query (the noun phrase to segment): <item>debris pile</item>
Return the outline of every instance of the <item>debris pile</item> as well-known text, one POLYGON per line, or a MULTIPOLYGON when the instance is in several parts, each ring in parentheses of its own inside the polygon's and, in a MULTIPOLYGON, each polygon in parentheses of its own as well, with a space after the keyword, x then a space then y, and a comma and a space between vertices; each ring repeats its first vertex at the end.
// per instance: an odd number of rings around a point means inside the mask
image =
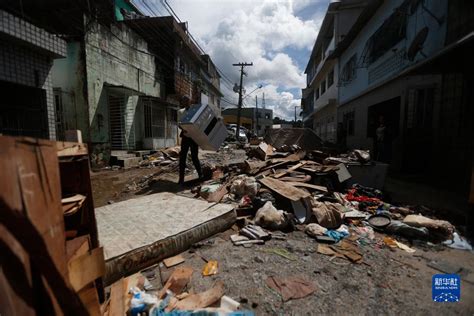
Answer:
MULTIPOLYGON (((320 150, 304 150, 297 144, 276 146, 262 142, 247 146, 245 159, 221 159, 222 155, 229 155, 226 149, 205 161, 210 169, 209 179, 192 188, 196 198, 215 203, 228 203, 235 206, 237 220, 233 233, 227 237, 234 246, 247 247, 257 247, 260 251, 272 253, 291 261, 297 260, 295 255, 283 248, 273 246, 274 239, 286 240, 292 230, 304 231, 308 238, 315 239, 315 252, 328 257, 331 262, 338 265, 359 264, 371 265, 364 257, 364 247, 399 249, 410 254, 416 252, 412 242, 437 243, 448 240, 447 244, 466 249, 470 246, 459 235, 453 225, 446 221, 424 216, 429 213, 420 214, 420 207, 390 203, 382 190, 356 183, 349 185, 348 180, 352 177, 347 165, 369 166, 373 165, 369 152, 358 150, 345 154, 336 155, 320 150)), ((178 266, 163 282, 161 289, 150 297, 149 291, 132 287, 128 295, 133 297, 130 311, 146 308, 150 315, 179 315, 184 313, 201 311, 231 314, 238 310, 240 304, 226 295, 223 281, 216 279, 213 285, 203 292, 195 293, 187 291, 194 269, 183 265, 185 260, 181 257, 165 259, 161 265, 167 268, 178 266)), ((316 291, 316 286, 305 278, 297 275, 285 277, 271 275, 265 278, 265 284, 280 295, 283 301, 302 298, 316 291)), ((219 275, 219 265, 216 260, 205 260, 200 277, 219 275)), ((158 174, 173 172, 171 163, 161 169, 158 174)), ((168 159, 174 151, 161 151, 168 159)))
MULTIPOLYGON (((449 222, 429 218, 417 213, 416 207, 388 203, 384 194, 381 190, 358 184, 348 185, 348 180, 352 177, 346 166, 351 165, 369 166, 373 164, 369 151, 354 150, 346 154, 332 155, 328 152, 316 150, 305 151, 299 145, 283 143, 278 147, 262 142, 247 147, 247 160, 231 165, 219 165, 222 174, 219 179, 204 182, 197 190, 199 197, 215 202, 235 203, 238 217, 244 224, 237 235, 230 236, 234 245, 250 247, 255 244, 263 244, 272 238, 272 232, 277 231, 287 232, 296 229, 303 230, 311 237, 322 243, 334 243, 331 253, 344 254, 335 257, 347 258, 347 252, 358 253, 355 249, 360 245, 375 244, 397 247, 412 253, 412 249, 401 241, 422 240, 426 242, 438 242, 452 239, 456 229, 449 222), (389 242, 378 237, 374 232, 392 236, 389 242), (345 242, 342 251, 340 244, 341 240, 345 242)), ((350 260, 355 263, 360 260, 350 260)))

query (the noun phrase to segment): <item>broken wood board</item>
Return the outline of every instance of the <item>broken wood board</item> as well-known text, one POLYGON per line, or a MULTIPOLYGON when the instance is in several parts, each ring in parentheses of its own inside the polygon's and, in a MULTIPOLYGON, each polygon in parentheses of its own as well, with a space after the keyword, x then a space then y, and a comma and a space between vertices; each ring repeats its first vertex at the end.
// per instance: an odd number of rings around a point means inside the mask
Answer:
POLYGON ((126 279, 122 278, 116 282, 112 284, 111 288, 110 295, 109 315, 126 315, 126 301, 125 303, 127 288, 126 279))
POLYGON ((258 180, 264 185, 273 191, 274 191, 286 198, 293 201, 297 201, 303 198, 309 197, 310 193, 297 188, 289 184, 279 180, 268 177, 258 180))
POLYGON ((249 174, 253 175, 259 172, 260 170, 268 165, 268 161, 254 161, 246 160, 245 163, 246 170, 249 174))
POLYGON ((193 268, 188 266, 183 266, 175 269, 171 275, 168 279, 163 288, 158 294, 158 298, 161 299, 166 295, 166 291, 169 290, 171 291, 176 295, 180 294, 185 288, 190 281, 193 273, 193 268))
POLYGON ((75 291, 78 291, 91 282, 104 275, 105 273, 105 266, 104 255, 102 247, 100 247, 92 250, 90 254, 88 253, 84 254, 73 260, 68 263, 68 268, 69 280, 71 285, 75 291))
POLYGON ((256 155, 257 153, 258 158, 264 161, 267 159, 267 156, 273 154, 274 149, 273 146, 268 144, 264 142, 263 142, 259 144, 255 151, 256 155))
POLYGON ((295 176, 288 176, 278 179, 287 183, 290 182, 298 182, 305 183, 311 181, 311 176, 309 175, 299 175, 295 176))
POLYGON ((184 262, 186 260, 181 256, 183 255, 177 255, 163 260, 164 265, 168 268, 172 267, 173 266, 177 265, 184 262))
POLYGON ((61 315, 83 315, 87 313, 77 294, 70 288, 67 275, 67 263, 64 218, 61 205, 61 185, 58 164, 56 142, 25 137, 0 136, 0 173, 2 181, 0 181, 0 201, 2 202, 0 220, 0 243, 3 247, 0 255, 8 260, 3 260, 0 272, 0 286, 2 294, 0 310, 6 315, 35 315, 46 311, 34 310, 39 307, 34 298, 41 298, 41 303, 50 307, 48 314, 61 315), (32 280, 36 280, 36 285, 32 287, 32 280))
POLYGON ((228 204, 218 204, 166 192, 162 192, 104 206, 96 209, 97 224, 101 243, 103 245, 106 263, 106 272, 104 281, 107 285, 123 276, 130 275, 177 253, 183 252, 193 244, 224 230, 231 227, 236 219, 236 214, 233 206, 228 204))
POLYGON ((69 142, 64 142, 58 141, 57 143, 56 141, 57 155, 59 157, 69 156, 88 155, 87 145, 83 143, 69 142))
POLYGON ((98 316, 102 315, 101 310, 100 301, 99 303, 98 293, 94 283, 90 283, 85 287, 78 292, 79 297, 83 304, 86 308, 88 312, 88 315, 94 316, 98 316))
POLYGON ((90 247, 90 240, 89 235, 84 235, 75 238, 71 240, 67 240, 66 243, 66 247, 67 261, 69 262, 85 254, 89 251, 90 247))
POLYGON ((277 179, 282 177, 287 174, 298 169, 306 164, 305 160, 304 162, 301 162, 289 168, 285 171, 282 172, 278 174, 273 176, 273 177, 277 179))
POLYGON ((205 199, 209 202, 219 203, 222 199, 228 192, 228 191, 227 187, 228 183, 224 183, 224 184, 220 186, 218 190, 208 195, 207 199, 205 199))
POLYGON ((195 310, 207 307, 213 304, 219 300, 225 294, 224 283, 223 281, 217 281, 215 285, 211 288, 201 293, 196 294, 192 294, 188 296, 182 300, 176 303, 175 309, 182 310, 195 310))
POLYGON ((328 190, 326 187, 313 184, 306 183, 300 182, 286 182, 286 183, 296 187, 303 187, 307 188, 312 189, 323 192, 328 192, 328 190))

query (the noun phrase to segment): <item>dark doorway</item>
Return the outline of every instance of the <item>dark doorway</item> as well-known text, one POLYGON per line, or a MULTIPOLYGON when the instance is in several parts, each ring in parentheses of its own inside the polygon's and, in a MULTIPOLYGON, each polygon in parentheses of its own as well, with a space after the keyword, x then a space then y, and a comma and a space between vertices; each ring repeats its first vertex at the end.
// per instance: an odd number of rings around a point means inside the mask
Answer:
POLYGON ((48 138, 48 122, 46 102, 46 92, 42 89, 1 81, 0 82, 0 94, 2 97, 0 104, 0 134, 16 136, 28 136, 38 138, 48 138))
POLYGON ((374 143, 374 159, 383 162, 390 163, 392 158, 392 148, 393 140, 399 135, 400 113, 400 105, 401 99, 400 97, 396 97, 371 106, 368 108, 367 133, 367 137, 372 138, 374 143))

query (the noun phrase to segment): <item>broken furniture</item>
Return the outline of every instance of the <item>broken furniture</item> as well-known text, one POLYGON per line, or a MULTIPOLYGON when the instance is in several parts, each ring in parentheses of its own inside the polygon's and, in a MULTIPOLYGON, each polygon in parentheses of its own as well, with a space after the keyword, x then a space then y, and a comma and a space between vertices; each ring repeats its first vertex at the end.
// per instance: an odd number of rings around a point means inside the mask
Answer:
POLYGON ((101 277, 105 270, 102 248, 98 247, 98 242, 90 184, 88 155, 86 146, 81 143, 59 142, 22 137, 10 137, 0 136, 0 172, 2 179, 0 192, 1 210, 0 242, 2 262, 0 273, 0 294, 4 303, 0 304, 0 315, 101 315, 100 302, 104 297, 101 277), (65 195, 76 197, 67 202, 66 215, 61 200, 65 195), (71 202, 76 209, 72 212, 70 207, 71 202))

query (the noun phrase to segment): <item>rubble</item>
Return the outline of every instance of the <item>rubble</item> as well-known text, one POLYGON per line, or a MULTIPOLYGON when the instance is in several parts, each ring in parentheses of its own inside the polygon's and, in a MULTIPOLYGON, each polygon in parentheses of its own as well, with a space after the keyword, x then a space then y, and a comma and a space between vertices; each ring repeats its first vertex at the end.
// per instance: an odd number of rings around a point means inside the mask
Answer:
POLYGON ((277 210, 272 204, 272 202, 268 201, 257 212, 255 216, 254 221, 256 224, 268 229, 277 230, 284 230, 288 228, 290 224, 289 223, 289 219, 287 214, 281 210, 277 210))

